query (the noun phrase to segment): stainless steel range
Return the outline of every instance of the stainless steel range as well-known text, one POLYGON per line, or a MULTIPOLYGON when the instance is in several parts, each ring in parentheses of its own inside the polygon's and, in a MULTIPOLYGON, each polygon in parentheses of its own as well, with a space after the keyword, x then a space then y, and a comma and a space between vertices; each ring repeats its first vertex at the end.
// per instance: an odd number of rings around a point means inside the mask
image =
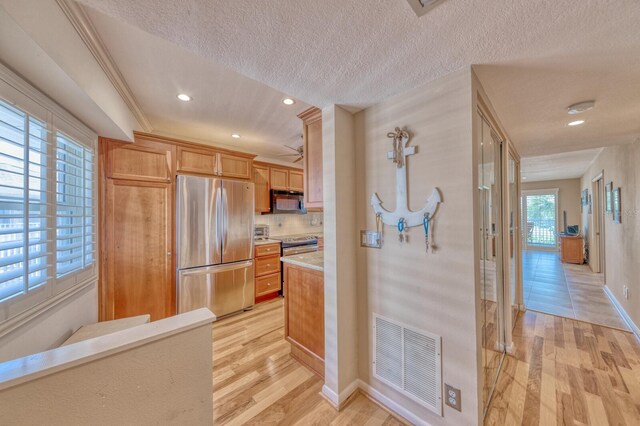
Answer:
POLYGON ((282 249, 282 256, 287 256, 317 251, 319 250, 318 245, 318 237, 310 234, 303 234, 299 235, 282 236, 278 237, 271 237, 271 239, 280 240, 282 249))

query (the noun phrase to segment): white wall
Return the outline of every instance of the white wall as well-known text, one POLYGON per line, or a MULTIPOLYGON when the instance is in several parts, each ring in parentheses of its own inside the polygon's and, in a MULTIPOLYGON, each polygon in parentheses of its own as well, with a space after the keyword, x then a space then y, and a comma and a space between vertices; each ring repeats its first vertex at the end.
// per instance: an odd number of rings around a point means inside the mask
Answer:
POLYGON ((2 325, 0 325, 0 363, 9 360, 55 348, 63 342, 74 332, 83 325, 98 322, 98 303, 97 282, 94 282, 87 287, 48 310, 41 313, 7 334, 2 335, 2 325))
MULTIPOLYGON (((640 323, 640 180, 640 139, 636 143, 605 148, 599 155, 581 179, 581 189, 587 189, 592 196, 591 180, 603 171, 605 184, 613 181, 613 187, 621 187, 622 224, 614 223, 611 214, 606 215, 604 221, 605 243, 605 281, 615 297, 638 327, 640 323), (626 284, 629 289, 629 299, 624 299, 623 288, 626 284)), ((588 240, 591 224, 591 216, 585 208, 583 214, 583 228, 588 240)))
POLYGON ((361 379, 383 395, 391 399, 432 425, 451 425, 476 424, 480 422, 478 396, 478 342, 476 318, 476 280, 474 262, 474 196, 472 124, 472 79, 470 69, 465 69, 359 112, 356 116, 358 229, 375 229, 375 218, 369 199, 376 191, 387 209, 394 210, 396 189, 395 166, 387 157, 392 142, 386 135, 396 127, 406 127, 412 136, 409 146, 417 146, 417 154, 408 158, 409 202, 413 211, 422 207, 434 187, 440 188, 444 199, 433 221, 433 252, 425 253, 424 232, 420 226, 409 230, 410 243, 400 244, 396 232, 391 226, 385 226, 383 247, 379 249, 358 248, 358 297, 359 369, 361 379), (372 313, 377 313, 438 335, 442 336, 442 380, 462 391, 462 413, 444 406, 444 417, 440 417, 375 379, 372 374, 372 313))

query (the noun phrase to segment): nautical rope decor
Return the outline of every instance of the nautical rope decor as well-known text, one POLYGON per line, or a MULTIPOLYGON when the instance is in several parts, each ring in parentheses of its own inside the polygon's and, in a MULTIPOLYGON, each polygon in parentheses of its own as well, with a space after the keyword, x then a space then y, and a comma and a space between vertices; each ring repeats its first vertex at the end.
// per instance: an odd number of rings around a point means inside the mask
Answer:
POLYGON ((429 248, 429 224, 433 219, 438 206, 442 199, 438 188, 434 188, 424 207, 417 211, 411 211, 408 206, 406 161, 408 157, 416 153, 415 146, 407 147, 410 137, 406 130, 396 127, 394 132, 390 132, 386 135, 393 140, 393 151, 387 152, 387 159, 391 159, 396 165, 396 210, 392 212, 387 210, 382 206, 382 202, 376 192, 371 197, 371 204, 376 215, 383 223, 397 228, 400 242, 408 242, 407 229, 411 227, 424 226, 427 253, 429 248))

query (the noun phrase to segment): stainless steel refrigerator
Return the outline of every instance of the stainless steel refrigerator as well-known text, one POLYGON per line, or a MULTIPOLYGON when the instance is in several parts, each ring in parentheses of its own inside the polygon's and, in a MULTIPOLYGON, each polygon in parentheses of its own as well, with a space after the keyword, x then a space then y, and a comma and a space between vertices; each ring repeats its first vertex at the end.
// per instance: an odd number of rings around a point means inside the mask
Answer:
POLYGON ((177 311, 181 313, 207 306, 218 318, 226 315, 249 308, 254 305, 254 267, 253 260, 254 240, 253 236, 254 220, 254 183, 193 176, 177 176, 177 210, 176 214, 177 226, 177 311))

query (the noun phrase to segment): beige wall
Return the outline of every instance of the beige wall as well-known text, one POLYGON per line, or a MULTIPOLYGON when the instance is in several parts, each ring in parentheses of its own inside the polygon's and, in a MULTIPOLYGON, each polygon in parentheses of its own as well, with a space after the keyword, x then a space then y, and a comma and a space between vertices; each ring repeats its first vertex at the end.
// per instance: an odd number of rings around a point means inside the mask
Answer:
POLYGON ((23 358, 0 365, 0 410, 2 417, 1 424, 12 425, 212 425, 212 361, 211 312, 203 309, 62 347, 28 358, 23 358))
MULTIPOLYGON (((591 180, 603 171, 605 184, 613 182, 614 187, 621 187, 622 224, 613 223, 612 214, 606 215, 604 220, 605 242, 605 264, 606 284, 636 325, 640 325, 640 182, 640 139, 633 144, 610 147, 604 149, 581 179, 581 189, 588 189, 592 195, 591 180), (629 289, 629 300, 624 299, 623 288, 625 284, 629 289)), ((586 208, 583 214, 583 226, 588 239, 589 234, 588 230, 591 226, 591 217, 586 208)))
POLYGON ((358 301, 359 367, 361 379, 383 395, 399 404, 432 425, 450 425, 475 424, 479 423, 475 272, 474 263, 474 203, 472 136, 472 104, 471 71, 467 69, 452 74, 413 91, 385 101, 356 114, 357 213, 359 229, 375 229, 375 216, 370 205, 370 196, 377 191, 387 210, 395 209, 395 165, 386 157, 392 143, 386 134, 397 126, 406 127, 412 136, 409 146, 417 146, 417 154, 408 159, 409 202, 413 210, 421 208, 434 187, 440 188, 444 199, 433 222, 433 252, 425 253, 424 232, 421 227, 410 228, 410 243, 399 244, 396 230, 389 226, 384 227, 384 243, 381 249, 358 248, 358 301), (372 377, 372 316, 373 312, 442 336, 442 380, 462 391, 462 413, 445 406, 441 418, 372 377))
POLYGON ((43 310, 41 306, 37 307, 41 310, 34 317, 9 332, 2 332, 10 324, 4 324, 0 329, 0 363, 9 360, 44 351, 58 346, 63 342, 74 332, 83 325, 98 322, 98 305, 97 280, 88 286, 72 296, 49 309, 43 310))
POLYGON ((580 207, 580 193, 581 189, 580 182, 580 178, 574 179, 552 180, 545 181, 529 182, 526 181, 522 182, 522 191, 528 190, 551 189, 559 188, 558 197, 558 229, 562 230, 564 225, 563 222, 563 211, 567 211, 567 225, 580 225, 581 232, 583 230, 580 207))
POLYGON ((324 285, 325 311, 325 384, 322 392, 337 406, 343 403, 356 388, 358 376, 358 363, 357 342, 362 331, 358 330, 357 317, 356 259, 357 241, 356 210, 356 153, 354 139, 354 116, 338 106, 333 105, 323 109, 323 175, 325 232, 324 285))

